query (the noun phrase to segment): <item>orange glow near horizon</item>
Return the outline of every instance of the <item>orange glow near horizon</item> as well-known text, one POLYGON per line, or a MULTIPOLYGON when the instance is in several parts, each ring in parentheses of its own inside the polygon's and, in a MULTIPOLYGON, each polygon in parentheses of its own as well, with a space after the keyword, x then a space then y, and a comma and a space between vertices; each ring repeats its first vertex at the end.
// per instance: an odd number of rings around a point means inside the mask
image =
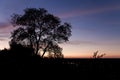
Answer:
MULTIPOLYGON (((104 47, 99 50, 96 48, 98 47, 93 47, 89 45, 90 46, 83 46, 85 47, 78 45, 77 46, 75 45, 63 44, 61 45, 63 49, 63 53, 65 58, 92 58, 94 52, 97 51, 97 49, 99 51, 98 54, 102 54, 105 53, 106 55, 102 58, 120 58, 119 52, 120 54, 119 50, 119 46, 118 48, 111 48, 107 49, 109 48, 104 48, 104 47)), ((0 49, 9 48, 8 43, 9 40, 5 40, 7 41, 1 41, 0 44, 3 44, 1 45, 0 45, 0 49)))
POLYGON ((119 48, 119 46, 115 47, 107 47, 103 45, 104 46, 93 46, 89 45, 85 46, 76 45, 78 46, 74 45, 70 45, 69 44, 65 45, 61 45, 63 46, 63 53, 65 58, 92 58, 94 52, 98 51, 98 54, 104 54, 105 52, 105 56, 102 58, 120 58, 120 54, 118 53, 120 53, 119 48))

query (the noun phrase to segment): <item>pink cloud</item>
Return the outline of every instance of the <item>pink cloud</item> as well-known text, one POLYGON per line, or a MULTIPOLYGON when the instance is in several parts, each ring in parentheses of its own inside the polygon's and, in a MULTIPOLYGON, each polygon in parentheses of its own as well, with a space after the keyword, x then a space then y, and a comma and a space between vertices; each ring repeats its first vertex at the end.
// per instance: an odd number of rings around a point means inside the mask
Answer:
POLYGON ((9 23, 0 23, 0 41, 5 41, 10 38, 10 33, 13 31, 14 27, 11 27, 13 26, 9 23))
POLYGON ((67 12, 60 14, 57 15, 61 18, 67 18, 80 16, 89 15, 99 13, 106 12, 107 11, 120 10, 120 6, 118 5, 113 5, 115 6, 111 6, 99 7, 91 9, 87 9, 83 10, 79 9, 75 10, 71 10, 70 12, 67 12))
POLYGON ((68 44, 73 45, 96 45, 97 43, 96 42, 88 41, 83 41, 78 40, 74 41, 70 41, 66 43, 68 44))
POLYGON ((2 39, 1 37, 0 41, 5 41, 7 39, 2 39))
POLYGON ((113 41, 115 40, 107 41, 91 41, 87 40, 89 41, 84 40, 86 41, 82 40, 74 40, 67 42, 67 45, 76 45, 74 46, 79 45, 91 45, 104 46, 117 46, 118 45, 119 47, 120 43, 119 40, 113 41))
POLYGON ((0 29, 4 29, 8 27, 9 27, 10 24, 8 23, 0 23, 0 29))
POLYGON ((0 34, 4 34, 8 33, 15 28, 9 23, 0 23, 0 34))

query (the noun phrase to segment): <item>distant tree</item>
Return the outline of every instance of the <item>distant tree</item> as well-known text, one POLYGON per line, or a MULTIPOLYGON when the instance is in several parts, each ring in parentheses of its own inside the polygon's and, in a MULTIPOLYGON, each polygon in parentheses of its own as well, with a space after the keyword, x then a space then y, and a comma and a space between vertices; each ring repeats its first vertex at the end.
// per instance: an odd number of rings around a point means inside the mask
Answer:
POLYGON ((49 52, 48 56, 51 58, 63 58, 62 49, 63 48, 61 48, 57 45, 50 45, 52 46, 48 48, 48 54, 49 52), (53 55, 53 53, 54 53, 54 54, 53 55))
POLYGON ((105 56, 107 54, 103 53, 105 54, 98 54, 98 51, 97 51, 93 53, 93 58, 97 59, 95 58, 101 58, 105 56))
POLYGON ((60 48, 58 44, 61 43, 69 41, 69 37, 71 36, 71 25, 67 23, 66 22, 62 24, 60 19, 57 17, 49 13, 48 12, 48 11, 43 8, 35 9, 37 8, 28 8, 24 10, 24 14, 21 15, 17 14, 13 14, 11 21, 11 22, 15 27, 17 26, 18 28, 11 33, 11 43, 14 42, 21 44, 25 46, 28 46, 34 49, 36 56, 40 51, 41 57, 45 57, 44 56, 46 52, 50 52, 54 53, 55 58, 56 57, 60 56, 64 56, 62 54, 62 48, 60 48))

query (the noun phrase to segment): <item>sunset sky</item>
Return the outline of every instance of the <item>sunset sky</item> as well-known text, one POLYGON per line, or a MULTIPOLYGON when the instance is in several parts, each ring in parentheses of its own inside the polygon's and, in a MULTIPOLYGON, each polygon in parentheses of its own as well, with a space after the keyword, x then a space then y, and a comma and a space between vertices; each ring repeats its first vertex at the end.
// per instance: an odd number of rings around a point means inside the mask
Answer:
POLYGON ((27 8, 44 8, 54 15, 60 17, 63 22, 67 22, 71 24, 72 26, 72 35, 69 42, 61 44, 60 46, 63 48, 63 53, 65 57, 73 57, 82 58, 86 57, 88 58, 92 57, 93 53, 94 52, 98 50, 100 54, 106 53, 104 54, 107 54, 103 57, 111 57, 120 58, 120 0, 0 0, 0 49, 6 48, 10 48, 9 47, 8 43, 10 39, 10 34, 12 30, 13 32, 13 27, 11 26, 9 22, 10 22, 11 16, 13 13, 22 14, 24 9, 27 8))

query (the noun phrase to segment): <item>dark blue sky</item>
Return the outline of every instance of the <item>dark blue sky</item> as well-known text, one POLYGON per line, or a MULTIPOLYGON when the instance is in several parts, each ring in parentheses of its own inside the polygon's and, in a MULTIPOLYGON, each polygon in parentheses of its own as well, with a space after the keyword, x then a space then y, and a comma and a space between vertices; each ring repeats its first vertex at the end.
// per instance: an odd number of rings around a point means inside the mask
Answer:
POLYGON ((69 43, 61 45, 63 48, 64 49, 63 52, 65 55, 66 56, 70 56, 77 57, 75 56, 84 57, 90 57, 94 51, 98 50, 102 53, 106 53, 108 57, 120 57, 120 0, 48 0, 50 1, 46 0, 1 0, 0 3, 0 42, 0 48, 6 47, 9 45, 8 44, 10 33, 13 29, 10 25, 9 23, 10 19, 10 16, 14 13, 22 14, 23 13, 23 9, 32 7, 39 8, 44 8, 48 10, 48 11, 56 16, 60 17, 63 22, 67 22, 71 23, 72 27, 72 36, 69 43), (3 45, 1 45, 1 44, 5 44, 3 45))

